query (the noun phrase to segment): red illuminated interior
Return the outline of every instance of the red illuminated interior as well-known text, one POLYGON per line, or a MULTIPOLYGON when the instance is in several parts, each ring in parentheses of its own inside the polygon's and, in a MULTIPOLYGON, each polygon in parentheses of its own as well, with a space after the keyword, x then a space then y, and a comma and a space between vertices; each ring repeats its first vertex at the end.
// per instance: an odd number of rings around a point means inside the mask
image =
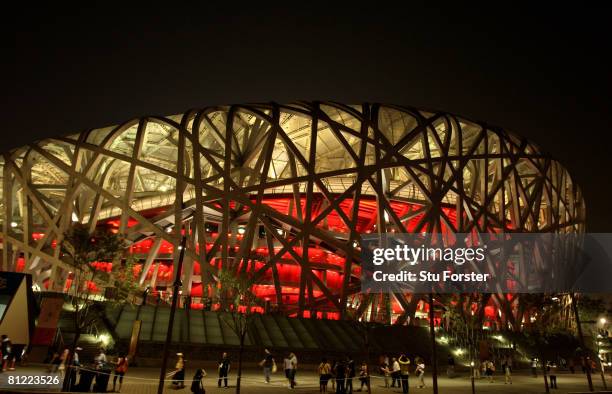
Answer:
MULTIPOLYGON (((301 267, 296 261, 293 253, 285 252, 276 265, 279 277, 282 300, 277 300, 277 291, 274 285, 272 270, 268 269, 252 288, 253 293, 262 300, 274 303, 282 302, 285 306, 298 304, 301 267)), ((315 275, 333 292, 338 293, 344 281, 344 257, 322 247, 314 245, 308 248, 308 259, 315 275)), ((174 267, 173 262, 174 244, 162 239, 156 258, 151 265, 144 278, 145 283, 151 282, 156 271, 155 285, 163 287, 172 284, 174 267)), ((360 233, 375 233, 378 219, 377 200, 366 195, 359 200, 355 230, 360 233)), ((401 232, 414 232, 424 216, 424 212, 417 212, 423 208, 421 204, 395 201, 390 201, 390 207, 398 218, 410 217, 403 221, 404 227, 401 232)), ((265 197, 262 204, 284 215, 298 217, 297 209, 301 209, 303 218, 305 214, 306 199, 302 198, 297 205, 291 196, 265 197)), ((150 253, 155 240, 152 236, 133 243, 128 251, 139 260, 132 268, 132 273, 135 280, 140 278, 146 256, 150 253)), ((350 233, 349 227, 337 211, 333 210, 317 222, 317 227, 340 235, 350 233)), ((256 271, 263 267, 270 252, 264 245, 252 249, 248 263, 247 272, 256 271)), ((195 309, 204 308, 201 299, 210 295, 208 290, 204 291, 202 284, 197 280, 192 283, 190 295, 195 298, 191 306, 195 309)), ((326 206, 324 197, 316 194, 313 199, 311 214, 314 221, 322 212, 326 206)), ((355 201, 347 197, 339 203, 339 208, 347 217, 351 217, 355 201)), ((216 228, 207 232, 206 252, 210 251, 215 240, 219 235, 216 228)), ((98 271, 112 272, 112 262, 95 262, 90 265, 98 271)), ((454 226, 456 222, 456 212, 453 207, 444 206, 442 212, 454 226)), ((101 224, 118 231, 120 224, 120 218, 112 218, 101 224)), ((146 217, 153 217, 163 213, 166 208, 158 208, 140 213, 146 217)), ((352 265, 351 280, 358 280, 360 273, 360 266, 352 265)), ((400 313, 404 310, 394 298, 391 306, 393 313, 400 313)), ((198 279, 201 272, 200 263, 196 261, 193 265, 193 273, 198 279)), ((44 233, 36 232, 32 234, 33 241, 39 241, 44 237, 44 233)), ((315 288, 309 293, 316 298, 323 296, 323 292, 315 288)), ((21 257, 17 262, 17 270, 24 271, 24 261, 21 257)), ((127 227, 133 227, 138 223, 134 218, 128 218, 127 227)), ((330 319, 339 318, 338 313, 326 312, 325 316, 330 319)), ((298 246, 292 249, 296 256, 302 256, 303 250, 298 246)), ((94 283, 87 283, 89 291, 100 291, 94 283)), ((441 232, 449 232, 446 224, 441 220, 441 232)), ((274 254, 278 253, 282 247, 279 243, 274 245, 274 254)), ((487 317, 491 316, 490 305, 484 312, 487 317)), ((234 238, 239 241, 243 238, 243 234, 236 234, 234 238)), ((213 267, 219 263, 214 257, 210 263, 213 267)), ((235 210, 238 204, 231 202, 230 208, 235 210)), ((66 285, 68 289, 71 285, 72 279, 68 278, 66 285)), ((52 247, 56 248, 56 240, 51 240, 52 247)), ((428 227, 420 227, 420 231, 427 231, 428 227)), ((231 249, 238 250, 238 246, 232 245, 231 249)), ((196 253, 199 253, 199 245, 196 245, 196 253)), ((316 312, 319 317, 325 312, 316 312)), ((287 240, 292 236, 286 233, 287 240)), ((305 315, 311 313, 305 310, 305 315)), ((425 303, 421 308, 426 309, 425 303)))

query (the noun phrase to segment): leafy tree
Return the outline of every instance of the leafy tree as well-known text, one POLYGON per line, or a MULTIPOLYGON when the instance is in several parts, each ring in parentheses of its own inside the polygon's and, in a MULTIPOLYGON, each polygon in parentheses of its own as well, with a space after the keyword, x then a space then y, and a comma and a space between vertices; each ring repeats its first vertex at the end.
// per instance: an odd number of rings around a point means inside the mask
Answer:
POLYGON ((239 339, 239 353, 237 375, 236 394, 240 394, 242 367, 242 363, 245 341, 255 315, 252 312, 252 307, 257 305, 257 299, 250 289, 250 283, 248 277, 244 274, 228 270, 221 270, 218 277, 221 288, 221 295, 223 299, 221 303, 222 307, 226 313, 221 316, 221 320, 236 334, 239 339), (239 311, 241 308, 245 308, 244 312, 239 311))
POLYGON ((557 354, 555 344, 565 333, 559 330, 558 324, 558 317, 561 307, 559 303, 552 301, 551 297, 544 294, 534 294, 522 294, 521 301, 526 311, 531 313, 531 320, 526 324, 525 331, 527 341, 530 346, 535 349, 540 360, 544 380, 544 384, 546 393, 550 392, 546 367, 549 361, 556 361, 557 354))
MULTIPOLYGON (((116 234, 104 229, 99 229, 90 234, 88 227, 77 222, 65 232, 61 245, 63 259, 72 267, 72 282, 69 291, 74 312, 73 316, 74 322, 74 337, 70 349, 69 359, 67 363, 69 366, 80 336, 84 329, 96 321, 98 316, 92 307, 94 303, 94 289, 91 287, 95 279, 102 275, 108 275, 95 269, 91 263, 96 262, 112 262, 118 259, 125 248, 125 241, 116 234)), ((121 270, 121 266, 116 268, 115 273, 125 274, 125 269, 121 270)), ((65 389, 70 385, 67 378, 64 383, 65 389)), ((130 282, 124 279, 121 286, 130 282)))

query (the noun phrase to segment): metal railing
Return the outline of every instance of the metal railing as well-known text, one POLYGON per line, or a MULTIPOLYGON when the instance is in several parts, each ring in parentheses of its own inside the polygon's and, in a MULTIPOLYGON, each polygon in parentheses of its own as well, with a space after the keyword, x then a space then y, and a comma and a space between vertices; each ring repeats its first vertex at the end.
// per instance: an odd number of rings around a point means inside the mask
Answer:
POLYGON ((61 328, 59 327, 58 326, 52 343, 54 348, 57 349, 63 349, 65 346, 65 344, 61 328))

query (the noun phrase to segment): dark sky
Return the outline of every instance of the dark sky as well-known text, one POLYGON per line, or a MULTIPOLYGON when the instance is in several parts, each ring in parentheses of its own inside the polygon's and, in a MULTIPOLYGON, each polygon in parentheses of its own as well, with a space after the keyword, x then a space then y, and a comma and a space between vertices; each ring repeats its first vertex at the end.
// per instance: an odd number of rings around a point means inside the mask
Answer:
POLYGON ((399 8, 393 3, 372 2, 360 6, 357 1, 337 9, 325 3, 306 2, 303 7, 284 8, 260 5, 247 7, 234 2, 226 6, 184 3, 158 8, 129 9, 125 6, 87 9, 58 9, 55 1, 52 8, 27 8, 4 14, 2 68, 5 81, 2 85, 3 130, 0 146, 2 152, 36 139, 115 124, 135 116, 178 113, 192 107, 243 102, 288 101, 303 99, 334 100, 349 103, 384 102, 450 111, 503 127, 532 139, 564 164, 583 189, 587 203, 589 231, 612 232, 610 221, 612 117, 610 113, 612 79, 608 57, 611 52, 608 9, 563 8, 557 1, 554 8, 458 9, 424 7, 399 8))

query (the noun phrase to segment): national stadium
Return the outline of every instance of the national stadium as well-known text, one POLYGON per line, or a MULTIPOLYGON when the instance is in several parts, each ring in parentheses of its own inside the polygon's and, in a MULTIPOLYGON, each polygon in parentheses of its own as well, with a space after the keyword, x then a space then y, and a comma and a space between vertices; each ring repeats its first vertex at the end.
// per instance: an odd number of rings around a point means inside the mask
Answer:
MULTIPOLYGON (((167 308, 173 296, 179 297, 179 307, 187 311, 172 340, 178 343, 236 345, 236 339, 224 331, 215 313, 223 308, 218 274, 222 270, 247 278, 255 303, 241 306, 240 312, 261 314, 256 335, 248 343, 280 347, 352 349, 338 337, 355 334, 346 322, 369 322, 400 327, 428 320, 429 305, 420 294, 361 294, 360 289, 361 259, 359 249, 361 236, 391 233, 583 233, 585 229, 585 206, 580 189, 563 166, 530 141, 506 130, 450 113, 394 105, 370 103, 347 105, 334 102, 298 102, 290 104, 251 104, 208 107, 170 116, 142 116, 118 125, 44 139, 4 153, 1 158, 0 211, 3 271, 29 274, 35 294, 69 297, 74 291, 74 269, 60 248, 67 230, 78 224, 93 232, 100 228, 122 236, 127 246, 121 259, 91 262, 87 291, 102 306, 116 295, 117 269, 130 267, 121 279, 133 283, 128 304, 106 311, 105 325, 115 341, 129 341, 135 321, 141 321, 139 341, 163 343, 168 320, 167 308), (181 280, 180 294, 171 294, 177 274, 181 280), (182 270, 176 272, 183 251, 182 270), (324 330, 326 340, 316 338, 324 330)), ((483 328, 518 330, 533 311, 520 307, 520 297, 494 294, 471 300, 467 308, 482 318, 483 328)), ((443 317, 437 311, 436 325, 443 317)))

